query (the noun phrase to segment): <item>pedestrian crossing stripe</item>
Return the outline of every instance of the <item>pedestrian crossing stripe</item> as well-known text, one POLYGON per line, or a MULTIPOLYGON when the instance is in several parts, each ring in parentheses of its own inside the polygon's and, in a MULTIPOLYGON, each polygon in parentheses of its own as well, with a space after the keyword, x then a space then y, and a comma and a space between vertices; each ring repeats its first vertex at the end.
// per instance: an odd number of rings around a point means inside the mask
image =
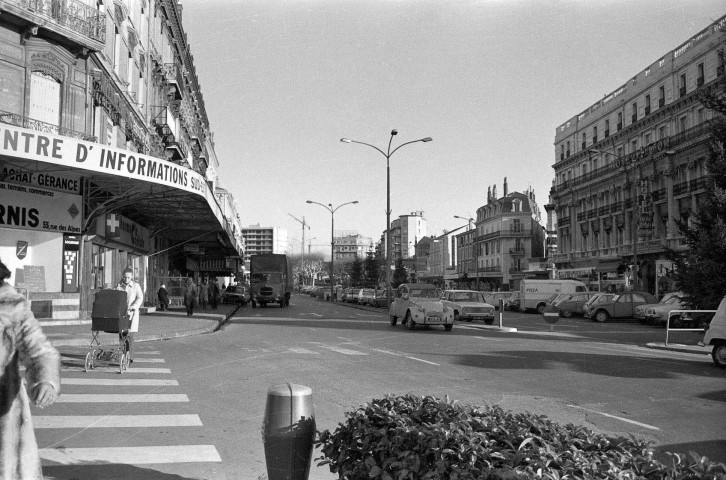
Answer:
POLYGON ((156 427, 170 427, 203 426, 199 415, 191 414, 185 415, 118 415, 96 416, 33 416, 33 424, 35 429, 79 428, 83 429, 94 428, 133 428, 156 427))
POLYGON ((146 403, 169 402, 188 402, 189 400, 186 394, 62 394, 55 403, 146 403))
MULTIPOLYGON (((145 374, 172 374, 171 370, 167 368, 159 368, 151 367, 147 368, 141 367, 130 367, 124 372, 132 374, 134 373, 145 374)), ((100 372, 106 372, 113 371, 118 372, 118 364, 104 362, 95 364, 92 372, 96 370, 100 372)), ((74 367, 64 367, 60 370, 63 372, 78 372, 84 370, 83 366, 76 366, 74 367)))
POLYGON ((183 445, 179 446, 112 447, 40 449, 39 453, 43 467, 62 465, 84 465, 117 464, 135 465, 181 463, 212 462, 221 462, 221 458, 214 445, 183 445))
MULTIPOLYGON (((158 358, 138 358, 134 353, 134 363, 166 363, 164 359, 158 358)), ((71 361, 75 361, 82 362, 82 360, 77 358, 62 356, 61 359, 67 362, 71 361)))
POLYGON ((60 379, 62 385, 77 385, 100 386, 178 386, 179 384, 177 380, 158 379, 142 379, 120 378, 113 379, 105 378, 86 378, 64 377, 60 379))
POLYGON ((294 348, 290 348, 289 351, 300 354, 315 354, 319 356, 320 352, 318 352, 306 349, 304 348, 296 347, 294 348))

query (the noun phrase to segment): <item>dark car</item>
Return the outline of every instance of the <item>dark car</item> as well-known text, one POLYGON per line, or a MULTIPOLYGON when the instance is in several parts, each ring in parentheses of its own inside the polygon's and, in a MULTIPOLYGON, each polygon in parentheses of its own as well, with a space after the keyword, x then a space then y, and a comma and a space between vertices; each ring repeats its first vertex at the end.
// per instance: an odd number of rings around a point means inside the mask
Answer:
POLYGON ((626 292, 619 294, 598 294, 585 304, 584 309, 584 314, 586 318, 590 318, 599 322, 603 322, 610 318, 629 318, 634 317, 636 307, 647 304, 654 304, 658 303, 657 299, 651 294, 647 292, 626 292))
POLYGON ((237 285, 235 286, 228 286, 222 295, 222 303, 228 304, 229 303, 236 303, 240 304, 244 306, 249 300, 249 293, 246 287, 241 285, 237 285))
POLYGON ((594 293, 588 293, 579 293, 567 294, 564 298, 555 300, 553 304, 555 306, 562 317, 568 318, 574 315, 583 315, 584 310, 583 309, 585 304, 593 297, 594 293))

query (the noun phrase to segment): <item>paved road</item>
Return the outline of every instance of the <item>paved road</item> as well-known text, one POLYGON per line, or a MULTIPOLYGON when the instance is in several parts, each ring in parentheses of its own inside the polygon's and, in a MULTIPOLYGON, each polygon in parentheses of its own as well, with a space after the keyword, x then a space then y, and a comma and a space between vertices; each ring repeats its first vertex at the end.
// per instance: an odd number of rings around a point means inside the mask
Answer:
MULTIPOLYGON (((359 309, 294 295, 291 308, 244 308, 218 333, 143 345, 147 361, 123 376, 111 371, 82 372, 72 364, 83 350, 66 348, 65 397, 84 403, 64 402, 37 414, 46 427, 37 430, 46 464, 86 460, 97 464, 79 467, 51 466, 44 472, 58 478, 258 479, 266 476, 261 431, 267 388, 287 381, 312 387, 318 429, 334 429, 348 410, 387 393, 434 394, 473 404, 496 403, 508 409, 544 414, 556 421, 576 423, 611 434, 632 434, 656 441, 661 449, 684 451, 691 449, 726 462, 723 410, 726 396, 724 371, 715 368, 707 356, 654 350, 643 347, 648 337, 664 331, 628 323, 598 324, 577 319, 560 322, 553 329, 536 315, 514 314, 504 319, 520 329, 515 334, 486 330, 475 324, 456 325, 451 333, 440 327, 411 331, 390 325, 384 312, 359 309), (126 452, 131 461, 102 454, 108 447, 144 447, 126 452), (164 382, 156 384, 123 384, 126 380, 164 382), (151 417, 116 417, 123 415, 155 415, 151 417), (92 378, 93 385, 74 383, 92 378), (114 395, 89 397, 71 397, 75 395, 114 395), (142 367, 166 370, 141 371, 142 367)), ((336 476, 314 465, 310 480, 332 480, 336 476)))

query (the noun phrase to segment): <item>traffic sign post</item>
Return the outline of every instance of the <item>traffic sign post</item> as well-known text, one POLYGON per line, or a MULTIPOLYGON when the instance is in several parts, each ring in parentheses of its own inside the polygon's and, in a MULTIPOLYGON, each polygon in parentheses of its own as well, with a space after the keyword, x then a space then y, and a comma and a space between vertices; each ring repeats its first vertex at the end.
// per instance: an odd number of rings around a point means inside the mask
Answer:
POLYGON ((558 309, 552 305, 547 305, 544 310, 542 315, 544 320, 551 325, 551 330, 555 329, 554 328, 554 324, 558 322, 560 317, 558 309))

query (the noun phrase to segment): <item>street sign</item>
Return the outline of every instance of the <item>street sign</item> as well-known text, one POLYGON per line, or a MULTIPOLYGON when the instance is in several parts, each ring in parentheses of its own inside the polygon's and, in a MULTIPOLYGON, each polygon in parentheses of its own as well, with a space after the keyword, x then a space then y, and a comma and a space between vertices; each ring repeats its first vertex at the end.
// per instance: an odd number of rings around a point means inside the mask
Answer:
POLYGON ((560 317, 559 312, 553 305, 549 305, 545 307, 543 314, 543 318, 547 323, 554 324, 558 322, 560 317))

